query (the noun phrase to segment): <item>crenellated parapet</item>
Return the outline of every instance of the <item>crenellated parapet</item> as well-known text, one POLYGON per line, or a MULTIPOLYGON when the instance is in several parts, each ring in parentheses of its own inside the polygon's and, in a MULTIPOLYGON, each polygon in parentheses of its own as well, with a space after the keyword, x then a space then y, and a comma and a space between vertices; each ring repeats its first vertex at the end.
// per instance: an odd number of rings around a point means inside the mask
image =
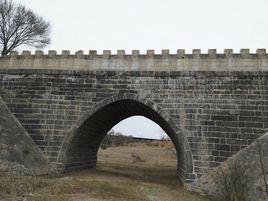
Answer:
POLYGON ((241 49, 239 53, 234 53, 232 49, 225 49, 223 53, 217 53, 217 49, 209 49, 206 54, 202 53, 200 49, 193 49, 192 54, 186 54, 184 49, 178 49, 176 54, 170 54, 170 50, 162 50, 161 54, 156 54, 154 50, 147 50, 146 54, 140 54, 140 50, 132 50, 132 54, 128 54, 123 50, 117 50, 117 54, 112 54, 111 50, 103 50, 102 54, 98 54, 97 50, 90 50, 86 55, 82 50, 78 51, 73 54, 68 50, 64 50, 59 54, 54 50, 49 50, 47 54, 40 50, 36 50, 34 55, 29 51, 23 51, 20 53, 14 51, 9 55, 0 57, 0 69, 47 69, 70 70, 83 70, 87 71, 94 70, 123 70, 127 71, 132 70, 139 71, 242 71, 268 71, 268 54, 266 53, 266 49, 257 49, 255 53, 251 53, 249 49, 241 49))

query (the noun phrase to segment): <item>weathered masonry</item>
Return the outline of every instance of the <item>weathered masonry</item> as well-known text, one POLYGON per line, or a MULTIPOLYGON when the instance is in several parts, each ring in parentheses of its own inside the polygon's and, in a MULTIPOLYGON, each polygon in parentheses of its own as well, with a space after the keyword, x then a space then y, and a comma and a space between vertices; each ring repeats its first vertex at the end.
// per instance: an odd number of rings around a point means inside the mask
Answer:
POLYGON ((133 115, 141 115, 151 119, 161 126, 171 138, 177 150, 178 166, 178 174, 182 175, 186 180, 193 180, 206 172, 251 143, 263 134, 268 131, 268 56, 265 49, 258 49, 257 53, 251 54, 248 49, 242 49, 239 54, 234 54, 230 48, 220 55, 214 50, 209 50, 207 54, 201 54, 200 50, 193 50, 193 54, 185 54, 184 50, 178 50, 177 54, 169 54, 169 50, 163 50, 161 54, 156 54, 150 49, 145 55, 134 50, 131 55, 126 55, 124 51, 120 50, 114 55, 109 51, 105 51, 100 55, 93 51, 86 55, 81 50, 71 56, 69 51, 63 51, 60 55, 50 50, 46 56, 40 51, 36 51, 35 55, 31 55, 29 51, 23 51, 21 55, 16 52, 0 58, 0 94, 4 102, 27 131, 33 140, 55 165, 62 171, 92 167, 96 165, 98 146, 109 129, 122 120, 133 115))

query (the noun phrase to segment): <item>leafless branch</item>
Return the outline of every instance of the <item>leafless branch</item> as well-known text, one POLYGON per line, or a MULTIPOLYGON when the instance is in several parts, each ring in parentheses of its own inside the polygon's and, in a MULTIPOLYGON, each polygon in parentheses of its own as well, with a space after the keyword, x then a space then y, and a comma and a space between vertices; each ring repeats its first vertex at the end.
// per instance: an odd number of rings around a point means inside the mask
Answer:
POLYGON ((247 179, 247 177, 243 171, 241 171, 241 167, 240 167, 238 162, 236 159, 235 163, 230 166, 229 167, 228 171, 224 171, 222 167, 220 165, 219 170, 217 173, 217 177, 212 179, 219 185, 221 197, 221 200, 226 201, 238 201, 236 200, 243 201, 247 201, 248 197, 248 192, 250 187, 250 183, 247 179))
POLYGON ((265 191, 267 198, 268 196, 268 182, 266 176, 266 174, 264 166, 263 157, 262 148, 261 144, 258 144, 258 151, 260 164, 261 166, 262 174, 265 186, 265 191))

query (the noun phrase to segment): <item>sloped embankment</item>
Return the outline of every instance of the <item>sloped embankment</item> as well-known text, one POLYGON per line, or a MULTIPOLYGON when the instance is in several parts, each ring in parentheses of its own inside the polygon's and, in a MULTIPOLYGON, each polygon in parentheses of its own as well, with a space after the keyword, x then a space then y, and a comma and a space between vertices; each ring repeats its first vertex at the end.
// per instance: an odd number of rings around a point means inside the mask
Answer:
POLYGON ((39 175, 50 174, 56 171, 45 157, 37 146, 32 140, 25 129, 22 126, 16 118, 10 111, 0 97, 0 174, 25 175, 39 175))
POLYGON ((266 181, 268 178, 268 133, 267 133, 258 139, 253 143, 236 154, 230 158, 218 167, 214 169, 206 175, 203 176, 190 186, 191 190, 207 194, 214 196, 218 196, 223 197, 229 199, 234 196, 245 196, 247 201, 248 200, 254 201, 267 199, 266 192, 266 188, 264 180, 266 174, 266 181), (235 195, 237 191, 240 195, 235 195))

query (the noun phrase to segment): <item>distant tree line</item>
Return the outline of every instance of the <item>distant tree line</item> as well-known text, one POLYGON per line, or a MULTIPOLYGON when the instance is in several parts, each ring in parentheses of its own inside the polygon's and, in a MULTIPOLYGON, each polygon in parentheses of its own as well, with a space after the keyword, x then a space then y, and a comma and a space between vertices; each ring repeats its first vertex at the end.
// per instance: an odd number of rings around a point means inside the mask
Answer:
POLYGON ((110 130, 106 135, 103 140, 101 144, 101 148, 104 149, 109 148, 107 147, 117 146, 124 145, 122 144, 133 142, 133 136, 129 135, 130 136, 126 136, 120 133, 121 132, 116 132, 112 130, 110 130))
MULTIPOLYGON (((115 132, 114 130, 110 130, 106 135, 103 140, 100 146, 103 149, 105 149, 109 147, 113 147, 117 146, 126 145, 133 142, 138 142, 149 143, 149 144, 154 141, 170 141, 170 139, 167 135, 163 135, 159 138, 161 139, 154 139, 140 138, 134 137, 131 135, 123 135, 123 134, 119 132, 115 132)), ((151 145, 153 145, 152 143, 151 145)), ((156 143, 155 145, 157 145, 156 143)))

